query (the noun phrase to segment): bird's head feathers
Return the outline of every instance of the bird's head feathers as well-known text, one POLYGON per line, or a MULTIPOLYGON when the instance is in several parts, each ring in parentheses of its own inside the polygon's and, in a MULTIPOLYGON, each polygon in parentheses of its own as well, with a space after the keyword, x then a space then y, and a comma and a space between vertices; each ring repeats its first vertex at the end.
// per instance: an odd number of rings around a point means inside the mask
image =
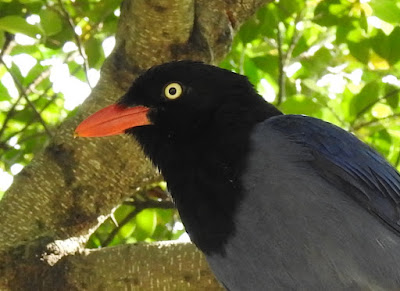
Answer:
POLYGON ((177 61, 160 65, 152 68, 136 79, 126 94, 120 98, 117 104, 108 107, 90 117, 76 129, 76 133, 81 136, 93 136, 112 135, 128 131, 132 128, 139 126, 155 126, 163 130, 186 133, 226 118, 240 118, 240 112, 250 107, 256 107, 260 102, 265 103, 255 91, 253 87, 246 77, 226 70, 199 62, 189 61, 177 61))

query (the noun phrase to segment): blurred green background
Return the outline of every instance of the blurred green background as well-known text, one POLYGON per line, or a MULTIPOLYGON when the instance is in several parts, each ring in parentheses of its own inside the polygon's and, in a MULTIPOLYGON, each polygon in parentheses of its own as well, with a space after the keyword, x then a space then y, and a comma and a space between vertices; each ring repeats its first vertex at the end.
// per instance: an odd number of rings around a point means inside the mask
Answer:
MULTIPOLYGON (((399 107, 400 73, 400 1, 391 0, 351 1, 334 0, 322 1, 280 0, 268 4, 258 11, 255 16, 244 24, 235 38, 230 52, 222 62, 220 66, 247 76, 266 100, 274 104, 287 114, 303 114, 317 117, 338 125, 353 133, 379 151, 395 166, 400 170, 400 111, 399 107)), ((30 162, 33 156, 44 148, 56 130, 58 124, 76 112, 76 108, 84 101, 98 81, 102 63, 112 50, 115 42, 114 35, 120 13, 120 1, 108 0, 45 1, 41 0, 0 0, 0 199, 12 182, 15 175, 30 162)), ((165 182, 150 186, 138 195, 114 209, 113 213, 90 238, 88 247, 94 248, 125 243, 178 239, 187 240, 183 227, 167 193, 165 182)))

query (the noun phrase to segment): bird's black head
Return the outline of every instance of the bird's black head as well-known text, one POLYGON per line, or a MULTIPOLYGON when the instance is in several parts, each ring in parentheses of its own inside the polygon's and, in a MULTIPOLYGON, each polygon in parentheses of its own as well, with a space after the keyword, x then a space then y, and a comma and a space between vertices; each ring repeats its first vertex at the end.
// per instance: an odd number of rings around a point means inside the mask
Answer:
POLYGON ((271 115, 281 114, 278 110, 264 101, 255 91, 253 87, 246 77, 220 68, 193 61, 177 61, 160 65, 152 68, 136 79, 127 93, 121 98, 117 104, 108 107, 100 111, 100 115, 95 114, 83 122, 76 131, 79 136, 100 136, 111 135, 126 132, 136 132, 132 128, 139 126, 156 127, 164 132, 187 135, 196 131, 227 123, 232 123, 232 120, 245 124, 260 121, 271 115))
POLYGON ((82 122, 75 132, 80 136, 97 136, 112 135, 125 132, 134 135, 142 146, 145 152, 161 170, 176 203, 182 219, 193 241, 206 253, 221 251, 227 239, 234 231, 233 215, 242 196, 240 181, 241 172, 245 166, 245 159, 249 149, 249 134, 254 125, 272 116, 281 114, 277 109, 263 100, 256 92, 246 77, 220 68, 193 61, 179 61, 165 64, 152 68, 136 79, 127 93, 121 98, 117 104, 106 107, 82 122))
POLYGON ((246 77, 220 68, 193 61, 177 61, 154 67, 136 79, 126 95, 122 97, 118 103, 121 105, 131 107, 140 105, 150 108, 148 115, 151 124, 165 132, 188 135, 192 133, 196 134, 196 130, 201 130, 209 128, 217 123, 223 122, 224 115, 236 109, 238 113, 237 119, 241 119, 245 116, 240 116, 240 111, 249 106, 257 107, 263 100, 256 93, 246 77))

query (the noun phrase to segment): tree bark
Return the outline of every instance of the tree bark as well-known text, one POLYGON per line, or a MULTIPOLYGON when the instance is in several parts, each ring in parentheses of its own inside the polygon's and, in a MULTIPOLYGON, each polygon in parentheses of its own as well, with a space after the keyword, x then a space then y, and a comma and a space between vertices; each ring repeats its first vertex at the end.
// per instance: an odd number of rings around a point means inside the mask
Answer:
POLYGON ((41 289, 46 290, 169 290, 223 290, 216 281, 201 253, 191 243, 173 243, 167 242, 163 243, 136 245, 125 245, 89 251, 86 256, 69 256, 62 260, 55 267, 52 274, 57 273, 64 274, 62 282, 55 276, 45 277, 42 283, 41 289), (130 261, 125 258, 132 258, 130 261))
POLYGON ((137 143, 127 136, 122 136, 94 139, 73 139, 73 132, 78 123, 91 113, 113 102, 126 91, 136 76, 153 65, 177 59, 192 59, 217 64, 229 50, 234 33, 243 22, 268 0, 125 0, 122 5, 120 22, 116 36, 116 48, 103 65, 100 80, 90 96, 81 107, 77 115, 61 124, 50 144, 18 176, 0 203, 0 290, 37 290, 54 284, 63 290, 61 285, 70 286, 69 290, 105 290, 113 282, 121 287, 134 290, 146 285, 146 290, 157 289, 159 285, 168 290, 210 288, 216 286, 207 270, 203 257, 191 246, 125 246, 92 252, 84 251, 84 245, 91 233, 109 214, 113 208, 142 187, 161 178, 142 153, 137 143), (142 255, 146 257, 145 263, 140 259, 142 255), (186 253, 178 254, 183 248, 186 253), (173 261, 179 261, 185 268, 173 261))

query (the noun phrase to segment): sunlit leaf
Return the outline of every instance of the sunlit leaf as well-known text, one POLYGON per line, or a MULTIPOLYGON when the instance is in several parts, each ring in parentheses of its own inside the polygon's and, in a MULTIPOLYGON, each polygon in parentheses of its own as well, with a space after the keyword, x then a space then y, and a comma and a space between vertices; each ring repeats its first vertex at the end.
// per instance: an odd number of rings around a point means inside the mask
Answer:
POLYGON ((385 88, 384 88, 386 99, 387 104, 393 109, 399 109, 400 92, 400 88, 394 86, 389 84, 386 84, 385 88))
POLYGON ((385 21, 387 22, 394 23, 398 23, 400 18, 400 10, 399 3, 398 1, 390 0, 370 0, 372 1, 368 4, 372 7, 373 11, 373 14, 385 21))
POLYGON ((63 27, 61 17, 59 14, 51 10, 43 10, 38 14, 41 18, 41 22, 40 23, 46 35, 49 36, 55 35, 61 31, 63 27))
POLYGON ((37 34, 41 34, 41 31, 37 26, 28 24, 24 18, 20 16, 16 15, 11 15, 0 18, 0 30, 4 30, 10 33, 21 33, 29 36, 35 38, 37 34))
POLYGON ((304 7, 305 4, 303 0, 280 0, 279 3, 279 7, 282 15, 284 15, 284 17, 288 17, 296 13, 298 13, 302 11, 304 7))
POLYGON ((101 45, 101 41, 95 38, 90 38, 85 44, 85 50, 86 54, 88 57, 88 63, 90 67, 95 68, 99 68, 101 64, 104 57, 104 52, 101 45))
POLYGON ((155 230, 157 222, 157 216, 155 210, 156 209, 146 209, 142 211, 136 216, 136 225, 137 227, 135 231, 137 239, 139 240, 143 240, 146 238, 151 236, 155 230))
POLYGON ((359 94, 355 95, 351 101, 350 106, 350 114, 355 117, 356 117, 361 113, 368 109, 369 111, 377 100, 378 100, 380 91, 380 86, 377 82, 373 81, 365 85, 362 89, 359 94))
POLYGON ((368 40, 364 40, 360 42, 355 42, 349 41, 347 42, 350 52, 356 59, 365 64, 368 64, 369 60, 370 51, 369 42, 368 40))
POLYGON ((329 0, 327 1, 323 1, 319 2, 319 3, 314 11, 314 17, 313 21, 318 24, 324 26, 331 26, 336 25, 340 22, 339 21, 340 18, 336 15, 332 13, 331 14, 330 7, 332 5, 339 5, 341 4, 339 0, 329 0))
POLYGON ((6 101, 11 100, 11 98, 8 91, 1 82, 0 84, 0 101, 6 101))
POLYGON ((315 101, 308 97, 303 95, 294 95, 296 96, 291 96, 288 98, 281 104, 280 109, 286 114, 299 114, 312 115, 316 113, 321 107, 320 104, 316 103, 315 101))
POLYGON ((0 47, 4 47, 3 46, 5 42, 5 36, 4 31, 0 30, 0 47))

